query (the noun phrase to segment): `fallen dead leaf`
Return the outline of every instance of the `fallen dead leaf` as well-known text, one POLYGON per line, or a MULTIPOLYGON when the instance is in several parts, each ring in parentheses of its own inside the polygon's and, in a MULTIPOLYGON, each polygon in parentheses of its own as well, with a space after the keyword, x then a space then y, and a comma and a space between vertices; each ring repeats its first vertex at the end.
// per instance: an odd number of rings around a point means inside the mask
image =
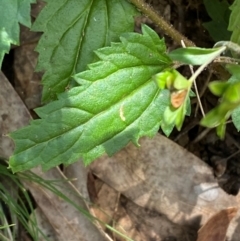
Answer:
POLYGON ((226 239, 226 235, 228 227, 231 221, 236 214, 238 210, 237 208, 233 207, 231 208, 225 209, 212 216, 201 228, 198 233, 198 237, 197 241, 223 241, 226 239))
MULTIPOLYGON (((165 215, 168 220, 178 225, 187 233, 191 234, 193 229, 197 233, 197 231, 212 215, 219 211, 232 206, 238 206, 238 198, 227 194, 219 187, 217 181, 208 165, 185 149, 163 136, 157 135, 153 139, 145 138, 140 139, 140 148, 130 144, 112 157, 103 156, 89 166, 94 174, 106 183, 141 207, 154 211, 160 215, 165 215)), ((236 216, 229 226, 227 237, 232 241, 239 241, 240 233, 238 215, 236 216)), ((196 239, 188 239, 180 237, 172 229, 172 236, 179 240, 187 240, 195 241, 196 239)), ((159 229, 163 228, 160 225, 159 229)))

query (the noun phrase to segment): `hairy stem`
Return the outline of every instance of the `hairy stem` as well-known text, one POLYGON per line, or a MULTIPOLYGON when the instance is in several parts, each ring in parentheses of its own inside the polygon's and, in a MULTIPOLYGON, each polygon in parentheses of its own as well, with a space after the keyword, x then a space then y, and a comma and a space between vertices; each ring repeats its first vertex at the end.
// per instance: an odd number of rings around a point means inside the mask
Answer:
POLYGON ((172 38, 172 39, 180 45, 181 45, 181 41, 183 40, 186 46, 190 47, 191 46, 195 46, 195 44, 191 41, 176 30, 173 26, 168 23, 159 15, 146 3, 145 4, 144 0, 130 0, 140 11, 146 15, 159 27, 165 32, 165 34, 172 38))

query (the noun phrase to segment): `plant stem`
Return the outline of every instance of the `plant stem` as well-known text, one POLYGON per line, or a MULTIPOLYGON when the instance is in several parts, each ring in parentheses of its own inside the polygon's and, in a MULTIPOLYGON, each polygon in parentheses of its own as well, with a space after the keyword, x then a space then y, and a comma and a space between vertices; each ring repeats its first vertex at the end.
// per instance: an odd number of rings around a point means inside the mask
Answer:
POLYGON ((180 45, 181 45, 181 41, 183 40, 187 47, 192 47, 196 45, 190 40, 177 31, 173 26, 168 23, 159 15, 146 3, 145 4, 144 0, 130 0, 140 11, 146 15, 159 27, 164 31, 164 33, 170 37, 176 42, 180 45))
POLYGON ((229 49, 230 50, 239 56, 240 54, 240 46, 237 44, 233 42, 229 41, 220 41, 218 42, 213 46, 216 47, 226 46, 228 50, 229 49))
MULTIPOLYGON (((198 88, 196 82, 196 80, 193 81, 193 82, 197 98, 198 102, 198 104, 202 113, 202 114, 205 118, 205 113, 203 108, 199 94, 198 88)), ((190 70, 192 75, 194 74, 193 66, 191 65, 189 65, 190 70)), ((186 48, 186 46, 184 42, 182 40, 182 44, 183 48, 186 48)), ((196 115, 195 116, 196 118, 196 115)))
POLYGON ((214 60, 217 56, 222 55, 220 54, 226 50, 226 48, 227 47, 223 46, 217 51, 216 50, 216 54, 207 60, 204 64, 200 66, 197 70, 191 77, 189 80, 191 82, 193 82, 202 71, 214 60))

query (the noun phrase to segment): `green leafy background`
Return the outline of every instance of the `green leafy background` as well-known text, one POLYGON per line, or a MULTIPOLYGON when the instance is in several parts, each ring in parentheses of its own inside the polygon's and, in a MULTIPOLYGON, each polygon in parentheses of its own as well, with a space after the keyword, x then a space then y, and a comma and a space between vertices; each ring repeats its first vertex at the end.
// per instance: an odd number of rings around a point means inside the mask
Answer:
POLYGON ((119 41, 119 36, 125 32, 133 31, 134 25, 134 18, 137 14, 136 8, 125 0, 62 0, 54 1, 46 0, 47 4, 40 14, 33 26, 31 30, 44 32, 36 49, 39 53, 39 60, 37 69, 46 71, 42 81, 44 87, 42 99, 45 102, 55 99, 58 93, 62 93, 69 84, 71 85, 71 76, 86 69, 87 64, 93 62, 96 57, 92 51, 108 45, 113 41, 119 41))
POLYGON ((235 0, 233 4, 232 4, 230 8, 232 11, 229 22, 228 30, 232 31, 231 40, 232 41, 240 45, 240 25, 239 27, 240 20, 240 16, 239 12, 240 6, 240 0, 235 0))
MULTIPOLYGON (((240 81, 240 66, 238 65, 228 65, 227 67, 232 76, 231 77, 228 81, 231 83, 239 83, 240 81)), ((234 125, 239 132, 240 130, 240 106, 236 108, 232 113, 232 120, 234 125)))
POLYGON ((208 31, 211 36, 215 42, 219 41, 228 40, 230 39, 231 33, 228 29, 229 17, 231 12, 229 8, 229 4, 228 1, 224 0, 204 0, 204 4, 209 15, 212 19, 212 21, 203 24, 203 25, 208 31))
POLYGON ((31 25, 30 10, 30 4, 37 2, 34 0, 2 0, 0 3, 0 67, 1 67, 4 55, 9 52, 11 44, 18 45, 19 43, 19 23, 20 23, 28 27, 32 26, 31 25))
POLYGON ((152 76, 171 65, 171 61, 165 53, 165 44, 152 29, 143 26, 143 35, 135 33, 127 33, 121 39, 121 43, 115 43, 96 52, 101 61, 89 65, 90 69, 76 75, 75 80, 83 86, 73 88, 69 91, 60 95, 58 100, 36 110, 41 119, 32 121, 30 125, 11 134, 16 146, 14 154, 10 159, 10 166, 14 172, 29 169, 40 164, 45 170, 62 163, 69 164, 82 157, 86 165, 104 153, 111 155, 122 148, 130 141, 137 143, 139 138, 144 135, 151 136, 157 133, 166 106, 162 104, 167 95, 159 89, 152 76))

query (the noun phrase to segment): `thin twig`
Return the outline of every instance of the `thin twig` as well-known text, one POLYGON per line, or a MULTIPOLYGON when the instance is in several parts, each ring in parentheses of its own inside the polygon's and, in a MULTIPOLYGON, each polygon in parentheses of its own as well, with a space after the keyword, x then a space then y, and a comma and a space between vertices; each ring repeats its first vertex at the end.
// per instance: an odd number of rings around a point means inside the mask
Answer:
POLYGON ((103 230, 103 229, 99 221, 100 221, 97 217, 97 216, 94 210, 90 205, 90 202, 87 200, 86 199, 78 189, 73 183, 71 179, 70 181, 66 176, 60 169, 58 166, 57 169, 59 173, 62 177, 63 179, 67 181, 72 188, 82 199, 87 208, 91 215, 95 218, 94 222, 92 222, 98 229, 103 236, 104 234, 104 238, 105 236, 107 240, 112 241, 114 240, 103 230))
POLYGON ((239 142, 235 140, 232 136, 232 135, 227 132, 226 133, 226 137, 240 150, 240 146, 239 142))
POLYGON ((191 142, 196 143, 202 140, 212 129, 208 128, 205 129, 191 142))
MULTIPOLYGON (((199 94, 198 89, 195 78, 193 81, 193 82, 197 98, 200 109, 204 118, 205 114, 201 101, 199 94)), ((194 75, 193 65, 192 67, 192 65, 188 65, 190 69, 192 75, 194 75)), ((184 49, 185 47, 186 49, 186 46, 183 40, 182 39, 181 43, 184 49)), ((196 111, 195 113, 195 118, 196 116, 196 111)))
POLYGON ((224 56, 220 56, 214 60, 215 63, 219 63, 230 64, 239 65, 240 61, 240 59, 233 58, 224 56))
MULTIPOLYGON (((211 69, 209 69, 209 73, 207 79, 204 83, 204 85, 203 85, 199 94, 200 98, 202 97, 206 90, 210 81, 212 74, 213 70, 211 69)), ((196 101, 193 100, 192 103, 193 104, 197 102, 197 104, 195 110, 195 116, 198 111, 198 109, 200 106, 198 104, 198 100, 195 99, 196 101)))

